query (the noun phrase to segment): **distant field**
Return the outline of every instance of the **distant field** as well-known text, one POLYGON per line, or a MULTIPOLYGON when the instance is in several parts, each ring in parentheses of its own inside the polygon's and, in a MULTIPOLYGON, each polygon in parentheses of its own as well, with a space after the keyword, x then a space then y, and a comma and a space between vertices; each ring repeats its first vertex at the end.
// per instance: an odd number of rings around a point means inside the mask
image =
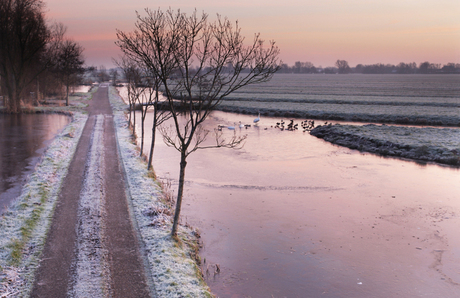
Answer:
POLYGON ((240 89, 222 102, 218 109, 226 111, 255 114, 259 112, 265 115, 274 116, 334 120, 429 125, 460 126, 460 75, 308 75, 278 74, 269 82, 240 89))

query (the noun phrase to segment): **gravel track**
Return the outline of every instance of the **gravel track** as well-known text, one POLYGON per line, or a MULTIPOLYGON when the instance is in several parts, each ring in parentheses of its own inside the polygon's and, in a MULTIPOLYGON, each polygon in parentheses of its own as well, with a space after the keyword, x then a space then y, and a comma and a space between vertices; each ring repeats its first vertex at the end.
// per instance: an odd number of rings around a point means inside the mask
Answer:
POLYGON ((62 188, 37 272, 31 297, 152 297, 145 275, 144 262, 141 255, 138 241, 129 213, 124 180, 120 165, 111 108, 108 99, 108 87, 103 84, 95 94, 88 110, 90 115, 79 143, 62 188))

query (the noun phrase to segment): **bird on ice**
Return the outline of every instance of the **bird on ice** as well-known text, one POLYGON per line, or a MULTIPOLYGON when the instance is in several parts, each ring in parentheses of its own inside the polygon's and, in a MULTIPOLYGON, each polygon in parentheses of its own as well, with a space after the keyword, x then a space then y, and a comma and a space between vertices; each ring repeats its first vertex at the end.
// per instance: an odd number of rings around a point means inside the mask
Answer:
POLYGON ((256 117, 253 121, 254 123, 258 123, 260 120, 260 114, 259 112, 257 119, 256 117))

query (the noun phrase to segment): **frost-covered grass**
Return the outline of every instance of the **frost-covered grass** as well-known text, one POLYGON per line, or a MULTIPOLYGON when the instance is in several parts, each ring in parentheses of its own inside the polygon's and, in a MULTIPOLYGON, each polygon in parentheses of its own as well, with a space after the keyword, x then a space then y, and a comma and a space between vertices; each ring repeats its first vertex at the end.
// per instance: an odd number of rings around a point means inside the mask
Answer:
POLYGON ((426 146, 427 147, 443 148, 445 150, 456 150, 460 152, 460 129, 453 128, 417 127, 392 126, 384 125, 374 125, 369 125, 358 126, 352 125, 336 125, 335 129, 344 133, 352 134, 371 139, 378 137, 379 140, 391 142, 397 144, 403 144, 407 146, 416 147, 426 146))
POLYGON ((54 208, 63 180, 66 174, 71 160, 75 152, 77 144, 88 116, 81 112, 74 112, 72 121, 54 139, 45 152, 41 161, 37 165, 27 184, 23 188, 20 196, 10 204, 0 220, 0 276, 1 280, 0 297, 27 297, 33 283, 34 273, 38 265, 39 257, 43 248, 47 232, 50 226, 54 208))
MULTIPOLYGON (((50 107, 46 106, 42 106, 37 108, 36 110, 49 111, 55 112, 68 111, 79 111, 83 108, 87 107, 94 94, 98 89, 97 87, 92 87, 87 93, 79 92, 73 93, 69 95, 69 106, 65 106, 65 100, 58 100, 59 105, 50 107)), ((51 102, 54 100, 48 100, 51 102)))
POLYGON ((114 111, 114 120, 116 124, 118 143, 128 184, 131 212, 136 224, 147 257, 154 290, 159 297, 214 297, 203 280, 200 268, 193 259, 196 255, 197 245, 196 232, 187 227, 181 226, 178 233, 178 242, 170 236, 172 226, 170 211, 164 199, 164 194, 158 182, 153 179, 151 174, 147 170, 147 165, 139 156, 136 146, 132 141, 132 135, 129 129, 125 113, 128 108, 119 96, 115 88, 110 87, 109 97, 114 111))
POLYGON ((391 156, 407 158, 412 160, 436 162, 456 166, 460 166, 460 129, 456 128, 412 127, 406 127, 370 124, 361 126, 336 124, 336 125, 319 126, 312 130, 311 134, 324 139, 332 143, 358 150, 391 156))
POLYGON ((432 102, 446 102, 457 103, 460 95, 460 77, 456 75, 362 75, 358 74, 342 75, 277 74, 269 82, 247 86, 240 89, 229 96, 233 98, 270 99, 277 99, 281 98, 294 100, 317 99, 332 101, 339 99, 363 101, 370 103, 377 101, 391 101, 421 103, 432 102))

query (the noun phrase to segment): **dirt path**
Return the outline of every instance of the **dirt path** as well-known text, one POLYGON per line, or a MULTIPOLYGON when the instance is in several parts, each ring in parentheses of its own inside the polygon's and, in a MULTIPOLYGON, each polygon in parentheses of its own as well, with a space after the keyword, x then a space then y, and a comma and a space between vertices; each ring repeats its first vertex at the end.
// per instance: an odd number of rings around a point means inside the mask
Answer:
POLYGON ((130 219, 126 197, 124 177, 120 168, 112 112, 108 99, 108 87, 103 85, 94 95, 88 110, 89 116, 74 157, 70 164, 69 171, 64 181, 40 263, 31 295, 33 297, 150 297, 149 288, 147 284, 137 238, 130 219))

